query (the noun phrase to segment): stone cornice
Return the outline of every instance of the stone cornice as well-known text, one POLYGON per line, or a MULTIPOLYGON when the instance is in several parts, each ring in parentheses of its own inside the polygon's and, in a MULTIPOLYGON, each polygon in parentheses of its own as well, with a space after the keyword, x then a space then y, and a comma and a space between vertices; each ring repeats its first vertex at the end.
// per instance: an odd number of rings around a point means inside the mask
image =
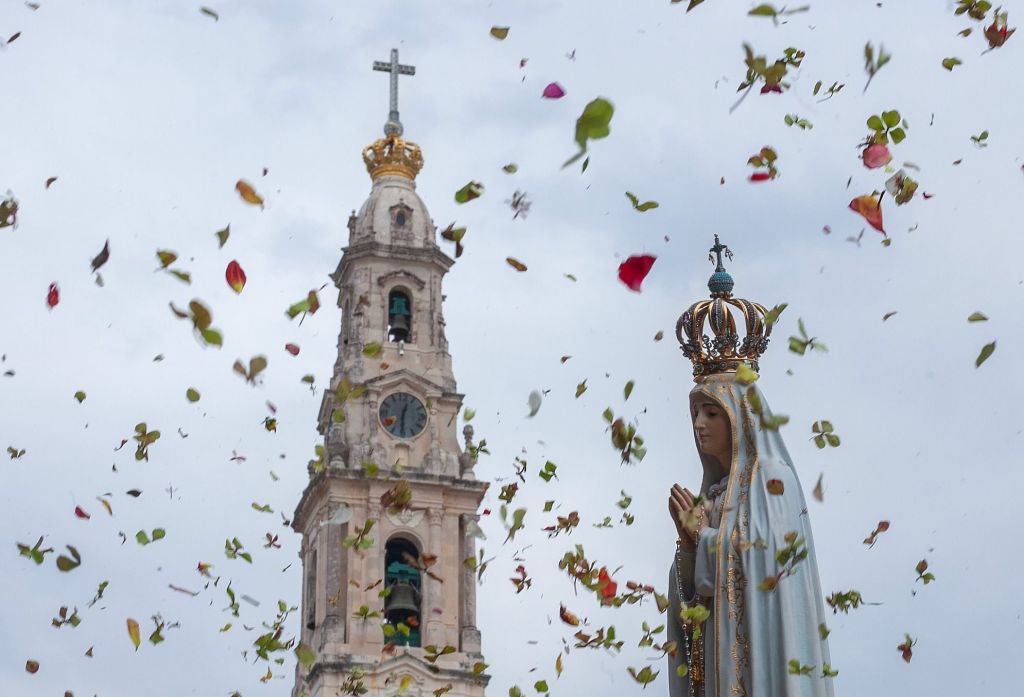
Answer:
MULTIPOLYGON (((368 487, 374 482, 386 482, 381 478, 367 476, 364 470, 341 469, 328 467, 324 471, 314 476, 306 486, 294 512, 291 527, 297 532, 302 534, 306 521, 307 505, 317 492, 331 480, 348 481, 366 481, 368 487)), ((413 483, 436 485, 448 491, 475 494, 476 500, 481 500, 489 486, 488 482, 480 480, 469 480, 446 475, 429 474, 405 469, 401 478, 413 483)))
POLYGON ((454 260, 448 256, 437 247, 421 248, 384 244, 373 240, 370 240, 351 245, 342 249, 343 254, 338 266, 331 277, 340 288, 346 274, 356 261, 368 258, 380 258, 431 263, 438 265, 446 272, 454 264, 454 260))

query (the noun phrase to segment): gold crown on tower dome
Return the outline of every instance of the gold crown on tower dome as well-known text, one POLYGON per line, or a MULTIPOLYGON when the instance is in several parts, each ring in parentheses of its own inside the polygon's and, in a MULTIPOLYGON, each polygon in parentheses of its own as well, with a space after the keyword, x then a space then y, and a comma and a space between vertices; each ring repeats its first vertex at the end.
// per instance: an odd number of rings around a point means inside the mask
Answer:
POLYGON ((717 263, 715 271, 708 281, 710 299, 698 301, 689 307, 680 317, 676 326, 676 334, 684 354, 693 364, 693 376, 698 377, 718 373, 734 373, 739 365, 745 363, 755 371, 759 371, 758 360, 767 347, 772 326, 766 320, 767 310, 760 304, 732 296, 734 281, 722 265, 722 253, 732 260, 732 252, 720 242, 716 233, 715 244, 710 250, 709 261, 717 263), (741 320, 746 333, 741 339, 737 331, 737 319, 741 320), (710 327, 712 336, 705 335, 705 320, 710 327))
POLYGON ((400 137, 399 133, 389 132, 386 137, 377 140, 362 151, 363 158, 372 180, 385 175, 399 175, 413 180, 423 167, 423 157, 420 147, 416 144, 400 137))

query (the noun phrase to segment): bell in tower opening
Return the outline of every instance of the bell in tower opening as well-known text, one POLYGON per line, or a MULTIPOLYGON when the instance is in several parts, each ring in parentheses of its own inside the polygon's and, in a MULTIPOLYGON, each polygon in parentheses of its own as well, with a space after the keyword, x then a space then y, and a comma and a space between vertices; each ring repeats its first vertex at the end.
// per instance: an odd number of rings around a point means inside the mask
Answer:
POLYGON ((386 544, 384 585, 388 592, 385 601, 385 642, 393 642, 399 646, 421 647, 420 623, 422 594, 419 569, 405 562, 411 561, 415 563, 420 558, 415 544, 397 536, 386 544))
POLYGON ((395 342, 408 342, 411 324, 411 314, 408 296, 402 291, 396 290, 391 292, 389 296, 388 329, 388 340, 395 342))

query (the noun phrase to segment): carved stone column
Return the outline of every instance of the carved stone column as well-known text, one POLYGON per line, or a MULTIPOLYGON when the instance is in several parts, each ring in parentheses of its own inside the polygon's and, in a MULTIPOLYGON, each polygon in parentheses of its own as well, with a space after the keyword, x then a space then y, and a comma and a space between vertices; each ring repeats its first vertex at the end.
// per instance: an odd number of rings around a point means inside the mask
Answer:
MULTIPOLYGON (((348 524, 327 524, 320 531, 321 548, 318 553, 324 561, 323 565, 325 578, 325 616, 321 635, 323 644, 334 643, 340 644, 346 641, 345 621, 347 614, 347 565, 346 550, 341 543, 347 533, 348 524)), ((327 507, 325 514, 327 520, 331 519, 341 504, 333 501, 327 507)))
MULTIPOLYGON (((439 649, 444 646, 443 635, 443 622, 440 615, 434 609, 439 608, 443 610, 440 583, 424 574, 422 580, 423 586, 427 591, 423 597, 425 626, 423 645, 436 644, 439 649)), ((428 510, 429 536, 427 553, 438 555, 439 559, 444 559, 442 529, 444 511, 439 508, 428 510)))
MULTIPOLYGON (((364 573, 361 582, 363 588, 384 575, 384 555, 385 535, 381 518, 382 509, 379 499, 375 499, 371 494, 367 507, 367 518, 375 521, 374 528, 370 531, 375 543, 365 552, 364 573)), ((384 639, 379 620, 366 620, 364 624, 365 633, 364 640, 367 646, 379 649, 383 648, 384 639)), ((376 596, 364 593, 365 603, 369 605, 371 610, 379 610, 382 603, 376 596)))
POLYGON ((481 635, 475 624, 476 616, 476 574, 462 563, 465 559, 476 556, 475 545, 475 537, 466 533, 470 522, 478 522, 480 515, 472 514, 461 514, 460 519, 460 591, 460 613, 459 617, 460 631, 460 651, 467 653, 480 654, 481 650, 481 635))

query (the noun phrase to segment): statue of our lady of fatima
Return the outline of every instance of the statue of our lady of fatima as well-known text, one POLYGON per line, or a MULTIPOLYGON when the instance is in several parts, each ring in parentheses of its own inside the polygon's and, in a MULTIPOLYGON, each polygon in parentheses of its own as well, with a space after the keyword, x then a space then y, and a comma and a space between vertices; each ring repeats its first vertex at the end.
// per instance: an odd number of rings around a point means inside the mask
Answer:
POLYGON ((710 299, 694 303, 678 320, 676 333, 685 356, 692 361, 695 384, 689 395, 690 415, 704 474, 697 494, 676 484, 670 491, 669 510, 679 536, 669 575, 668 637, 677 648, 669 656, 669 697, 834 697, 820 583, 807 506, 797 474, 765 397, 754 382, 760 356, 767 347, 772 322, 762 305, 732 296, 734 281, 722 265, 722 254, 733 255, 716 237, 711 252, 718 257, 716 269, 709 281, 710 299), (740 319, 745 337, 736 331, 740 319), (703 334, 707 322, 712 336, 703 334), (812 666, 810 674, 798 668, 812 666))

